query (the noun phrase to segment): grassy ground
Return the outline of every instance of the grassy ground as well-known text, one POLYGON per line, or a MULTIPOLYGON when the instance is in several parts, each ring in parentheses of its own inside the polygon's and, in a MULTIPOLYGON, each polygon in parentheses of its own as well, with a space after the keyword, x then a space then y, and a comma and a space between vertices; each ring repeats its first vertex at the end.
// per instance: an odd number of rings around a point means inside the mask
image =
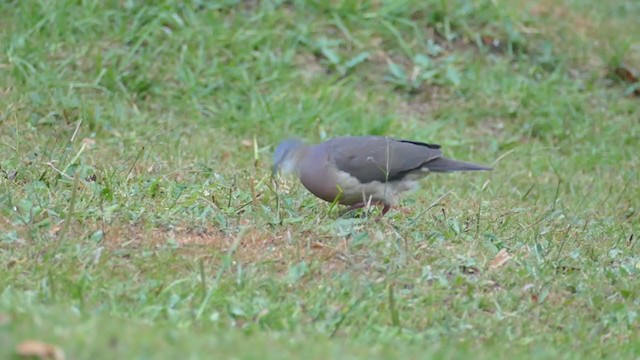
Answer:
POLYGON ((639 174, 640 98, 633 95, 640 87, 625 70, 640 70, 640 4, 631 0, 532 0, 261 1, 165 2, 153 8, 128 1, 3 1, 0 7, 0 358, 11 358, 22 340, 35 339, 59 346, 69 359, 238 357, 243 358, 513 358, 639 358, 640 234, 639 174), (383 134, 441 143, 447 156, 496 166, 493 173, 432 176, 401 204, 407 211, 393 211, 382 221, 344 217, 287 177, 276 187, 269 176, 270 155, 278 141, 293 134, 314 142, 336 135, 383 134), (512 257, 502 267, 489 266, 502 248, 512 257))

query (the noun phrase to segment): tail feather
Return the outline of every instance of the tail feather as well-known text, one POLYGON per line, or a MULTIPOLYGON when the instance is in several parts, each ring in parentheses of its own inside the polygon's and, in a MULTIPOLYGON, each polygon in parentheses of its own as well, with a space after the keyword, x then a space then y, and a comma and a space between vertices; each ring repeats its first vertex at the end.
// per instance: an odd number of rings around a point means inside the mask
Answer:
POLYGON ((459 161, 454 160, 441 157, 441 158, 436 159, 429 162, 423 165, 430 171, 435 172, 443 172, 466 171, 489 171, 493 170, 492 168, 472 163, 459 161))

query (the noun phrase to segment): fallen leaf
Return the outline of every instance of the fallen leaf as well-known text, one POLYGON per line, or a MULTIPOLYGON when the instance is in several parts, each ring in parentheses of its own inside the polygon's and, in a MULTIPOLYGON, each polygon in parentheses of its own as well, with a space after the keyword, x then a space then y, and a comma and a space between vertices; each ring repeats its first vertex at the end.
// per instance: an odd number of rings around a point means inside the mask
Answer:
POLYGON ((472 275, 479 274, 480 272, 480 271, 477 267, 473 266, 461 265, 459 268, 462 273, 466 275, 472 275))
POLYGON ((529 283, 524 286, 523 285, 522 291, 525 292, 534 288, 535 285, 531 283, 529 283))
POLYGON ((630 83, 634 83, 639 81, 638 76, 634 70, 630 67, 624 64, 619 65, 614 71, 617 76, 624 81, 630 83))
POLYGON ((531 301, 535 303, 538 303, 539 299, 537 295, 536 294, 532 292, 531 295, 531 301))
POLYGON ((59 348, 53 345, 49 344, 36 340, 27 340, 17 345, 16 351, 20 356, 25 357, 36 357, 42 360, 65 360, 64 352, 59 348))
POLYGON ((49 230, 49 234, 52 236, 57 236, 60 230, 61 230, 61 226, 58 224, 56 225, 55 225, 49 230))
POLYGON ((504 50, 504 46, 500 39, 494 38, 490 36, 486 35, 485 35, 481 37, 483 44, 483 45, 487 46, 491 51, 496 52, 501 52, 504 50))
POLYGON ((632 85, 628 90, 628 94, 633 94, 636 96, 640 96, 640 74, 636 70, 625 64, 621 64, 620 66, 616 67, 613 71, 616 76, 623 81, 632 85))
POLYGON ((95 139, 89 138, 84 138, 83 137, 82 142, 87 148, 91 148, 95 147, 96 143, 95 139))
POLYGON ((507 250, 503 248, 498 253, 495 257, 490 263, 489 265, 489 269, 496 269, 501 267, 507 263, 512 257, 507 251, 507 250))

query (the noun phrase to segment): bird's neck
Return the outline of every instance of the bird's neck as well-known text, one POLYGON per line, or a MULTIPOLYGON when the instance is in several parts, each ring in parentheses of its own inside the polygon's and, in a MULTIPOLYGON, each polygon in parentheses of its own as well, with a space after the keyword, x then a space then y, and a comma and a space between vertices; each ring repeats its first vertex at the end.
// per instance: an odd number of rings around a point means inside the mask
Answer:
POLYGON ((296 173, 296 175, 299 175, 300 166, 303 159, 309 151, 309 147, 305 145, 301 145, 291 151, 290 155, 286 158, 281 167, 283 172, 290 173, 296 173))

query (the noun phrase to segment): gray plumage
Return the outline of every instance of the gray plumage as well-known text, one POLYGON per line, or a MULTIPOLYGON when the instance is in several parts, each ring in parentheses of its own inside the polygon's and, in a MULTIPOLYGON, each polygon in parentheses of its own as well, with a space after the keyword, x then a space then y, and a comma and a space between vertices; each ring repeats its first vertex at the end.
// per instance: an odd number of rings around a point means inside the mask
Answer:
POLYGON ((344 205, 349 205, 353 208, 361 207, 369 202, 380 203, 384 205, 383 215, 395 203, 402 192, 412 189, 420 179, 432 172, 475 171, 487 171, 492 169, 485 166, 443 158, 439 145, 407 140, 400 140, 381 136, 336 137, 316 145, 307 145, 297 139, 289 139, 282 142, 277 148, 274 154, 274 173, 281 169, 286 172, 295 172, 307 190, 324 200, 331 202, 336 201, 344 205))

